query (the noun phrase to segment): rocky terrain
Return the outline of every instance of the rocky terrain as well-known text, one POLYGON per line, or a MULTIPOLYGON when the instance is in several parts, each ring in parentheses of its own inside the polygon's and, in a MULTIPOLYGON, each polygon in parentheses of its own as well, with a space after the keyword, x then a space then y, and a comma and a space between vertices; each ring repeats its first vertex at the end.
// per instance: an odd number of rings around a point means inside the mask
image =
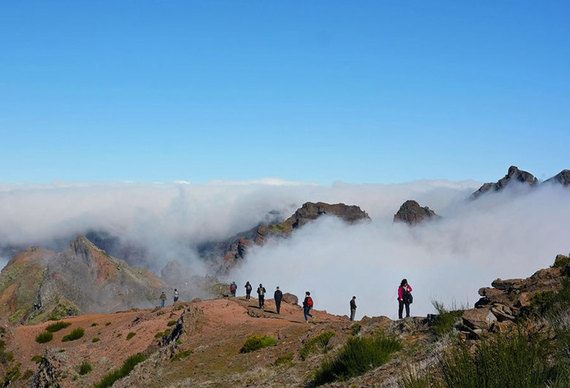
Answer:
POLYGON ((138 309, 111 314, 74 316, 61 320, 69 325, 54 333, 46 343, 39 343, 38 338, 53 322, 16 327, 4 321, 0 328, 1 345, 0 369, 4 374, 4 386, 25 387, 89 387, 101 381, 110 373, 119 369, 128 358, 139 353, 141 362, 114 383, 114 387, 146 386, 150 387, 225 386, 311 386, 315 371, 323 367, 324 363, 343 351, 352 338, 372 338, 380 333, 396 340, 400 345, 387 362, 343 381, 333 382, 328 386, 397 387, 406 385, 406 370, 414 369, 418 373, 433 367, 440 356, 456 344, 450 340, 455 332, 459 341, 475 347, 481 338, 494 333, 504 333, 521 326, 520 318, 526 309, 531 308, 537 297, 561 290, 570 277, 570 262, 567 256, 559 255, 553 267, 538 271, 528 279, 495 280, 490 288, 483 288, 478 292, 483 296, 475 308, 464 311, 451 325, 449 334, 443 336, 436 331, 438 316, 418 317, 395 322, 385 317, 364 318, 358 322, 350 322, 346 316, 335 316, 319 310, 313 311, 314 320, 307 324, 295 299, 282 303, 281 314, 277 314, 273 300, 267 300, 265 309, 259 309, 255 299, 247 300, 240 296, 203 301, 179 302, 164 308, 138 309), (243 346, 251 335, 272 337, 274 341, 271 346, 244 353, 243 346), (65 341, 66 336, 80 328, 84 332, 79 338, 65 341))
POLYGON ((255 244, 262 245, 268 238, 281 238, 289 236, 293 231, 318 218, 325 215, 338 217, 349 224, 366 220, 370 220, 368 214, 357 206, 346 205, 342 203, 336 204, 329 204, 321 202, 315 203, 307 202, 292 215, 283 222, 266 225, 262 225, 233 237, 227 241, 214 244, 207 244, 201 248, 201 254, 207 258, 216 262, 223 256, 222 266, 220 272, 226 272, 230 267, 244 258, 246 254, 247 248, 255 244))
POLYGON ((116 311, 126 309, 155 306, 158 296, 167 286, 158 276, 144 269, 130 267, 123 261, 110 256, 80 235, 67 249, 59 253, 36 247, 30 248, 15 255, 2 271, 0 278, 0 314, 13 322, 40 322, 52 318, 56 319, 66 316, 69 309, 74 314, 96 313, 116 311))
POLYGON ((403 222, 408 224, 413 225, 423 222, 425 220, 438 218, 435 212, 428 207, 421 207, 416 201, 412 200, 408 200, 403 204, 398 211, 394 216, 394 222, 403 222))

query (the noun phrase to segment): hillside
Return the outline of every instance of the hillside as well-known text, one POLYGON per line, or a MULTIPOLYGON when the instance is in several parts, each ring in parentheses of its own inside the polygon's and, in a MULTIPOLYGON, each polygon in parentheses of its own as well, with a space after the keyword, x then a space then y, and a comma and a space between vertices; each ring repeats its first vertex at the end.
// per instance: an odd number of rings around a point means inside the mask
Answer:
POLYGON ((38 322, 51 318, 56 319, 66 316, 69 309, 75 314, 111 312, 126 309, 156 306, 161 291, 165 289, 166 284, 155 275, 144 269, 130 267, 123 261, 110 256, 83 236, 79 236, 71 243, 69 248, 59 253, 36 247, 28 249, 15 255, 2 271, 0 275, 0 314, 13 322, 29 323, 38 322))
MULTIPOLYGON (((314 311, 314 322, 304 323, 301 306, 283 303, 280 315, 276 314, 273 300, 267 300, 265 310, 260 310, 255 299, 248 301, 241 297, 177 303, 163 308, 136 310, 104 315, 86 315, 63 319, 69 326, 53 333, 53 338, 45 343, 38 343, 36 339, 52 322, 13 328, 4 324, 2 330, 2 355, 0 367, 4 372, 6 382, 15 387, 31 386, 35 387, 58 386, 64 387, 91 386, 119 368, 131 356, 138 354, 141 362, 126 376, 115 383, 115 387, 147 386, 151 387, 216 386, 314 386, 329 365, 338 365, 347 349, 355 351, 351 344, 379 341, 380 346, 392 346, 378 363, 370 359, 376 366, 364 369, 329 385, 369 387, 458 386, 464 385, 447 385, 439 370, 441 361, 466 345, 475 356, 480 347, 501 338, 505 345, 523 329, 527 346, 533 346, 534 337, 540 339, 540 348, 554 381, 563 381, 565 357, 552 357, 558 350, 564 350, 564 341, 570 337, 570 325, 561 326, 549 318, 557 305, 567 315, 570 269, 569 258, 559 254, 553 267, 539 271, 528 279, 495 280, 492 288, 481 288, 482 299, 474 309, 463 311, 448 311, 440 306, 440 314, 394 321, 385 317, 365 318, 358 322, 350 322, 346 316, 335 316, 322 311, 314 311), (251 335, 267 336, 274 339, 274 345, 246 353, 241 349, 251 335), (63 341, 63 337, 80 328, 84 330, 84 335, 75 340, 63 341), (483 317, 489 320, 488 324, 476 317, 483 317)), ((331 381, 325 372, 322 382, 331 381)), ((509 350, 507 354, 521 356, 509 350)))

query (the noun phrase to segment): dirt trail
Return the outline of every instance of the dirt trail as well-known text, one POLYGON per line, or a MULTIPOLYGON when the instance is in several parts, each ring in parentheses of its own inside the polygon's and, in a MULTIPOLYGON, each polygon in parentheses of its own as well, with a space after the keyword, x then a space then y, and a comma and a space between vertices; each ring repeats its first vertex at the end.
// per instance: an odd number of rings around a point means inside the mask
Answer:
POLYGON ((16 362, 21 363, 21 371, 36 370, 37 366, 32 357, 43 354, 47 347, 57 349, 65 355, 69 365, 69 378, 63 382, 63 386, 75 386, 90 385, 112 370, 117 369, 128 356, 147 350, 149 346, 158 344, 157 333, 163 332, 186 311, 196 311, 201 314, 192 333, 187 333, 180 344, 180 349, 192 349, 198 356, 194 357, 193 364, 200 367, 200 374, 204 374, 204 367, 214 370, 222 365, 227 365, 227 358, 236 355, 247 337, 252 334, 269 335, 283 339, 295 333, 299 334, 321 323, 348 322, 348 318, 336 316, 320 311, 313 311, 314 321, 311 325, 305 323, 301 307, 285 303, 281 304, 281 314, 277 314, 273 300, 267 300, 263 310, 259 309, 257 299, 246 300, 243 296, 213 300, 179 303, 161 309, 130 311, 111 314, 77 316, 64 319, 70 326, 53 334, 53 339, 45 344, 38 344, 35 339, 53 321, 31 326, 20 326, 13 329, 14 339, 8 348, 14 352, 16 362), (75 341, 62 342, 62 338, 78 327, 85 329, 85 336, 75 341), (86 376, 77 375, 78 365, 87 360, 93 367, 93 371, 86 376), (128 339, 130 333, 136 334, 128 339))

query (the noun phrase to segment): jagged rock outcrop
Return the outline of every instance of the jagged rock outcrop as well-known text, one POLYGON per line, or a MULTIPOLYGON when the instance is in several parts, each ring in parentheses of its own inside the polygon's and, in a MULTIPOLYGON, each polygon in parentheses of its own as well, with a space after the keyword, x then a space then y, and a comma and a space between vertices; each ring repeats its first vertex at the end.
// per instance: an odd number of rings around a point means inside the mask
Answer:
POLYGON ((492 282, 492 287, 484 287, 479 290, 480 300, 475 304, 475 308, 464 312, 462 318, 465 331, 472 335, 477 336, 486 331, 500 330, 504 325, 512 325, 521 312, 530 306, 534 297, 539 293, 560 291, 563 287, 563 282, 570 274, 569 258, 563 255, 558 255, 553 267, 537 271, 531 277, 524 279, 510 279, 506 280, 498 279, 492 282))
POLYGON ((546 183, 556 183, 561 184, 566 187, 570 185, 570 170, 567 169, 563 170, 555 176, 543 182, 546 183))
POLYGON ((273 223, 266 225, 262 225, 240 234, 225 242, 210 244, 205 244, 198 248, 201 255, 210 260, 223 259, 223 263, 220 272, 223 272, 233 265, 237 261, 244 258, 248 248, 255 244, 262 245, 269 237, 285 237, 291 234, 295 230, 324 215, 329 215, 337 217, 350 224, 365 220, 370 220, 368 214, 357 206, 340 203, 336 204, 329 204, 321 202, 315 203, 307 202, 291 216, 281 223, 273 223))
POLYGON ((417 224, 425 220, 439 217, 435 212, 428 207, 421 207, 417 201, 411 200, 407 200, 400 208, 394 216, 394 222, 404 222, 413 225, 417 224))
POLYGON ((510 166, 506 175, 501 179, 495 183, 486 183, 481 186, 477 191, 472 194, 472 199, 475 199, 487 192, 492 191, 496 192, 502 190, 506 187, 512 182, 517 182, 530 185, 531 186, 537 186, 538 179, 528 172, 520 170, 515 166, 510 166))
POLYGON ((123 261, 112 257, 94 245, 86 237, 80 236, 64 252, 57 253, 40 248, 30 248, 18 254, 9 262, 0 275, 0 301, 6 302, 0 305, 0 312, 6 316, 13 322, 37 322, 52 318, 58 319, 66 315, 71 308, 74 314, 111 312, 138 307, 151 307, 155 305, 160 291, 167 286, 155 275, 144 269, 131 267, 123 261))

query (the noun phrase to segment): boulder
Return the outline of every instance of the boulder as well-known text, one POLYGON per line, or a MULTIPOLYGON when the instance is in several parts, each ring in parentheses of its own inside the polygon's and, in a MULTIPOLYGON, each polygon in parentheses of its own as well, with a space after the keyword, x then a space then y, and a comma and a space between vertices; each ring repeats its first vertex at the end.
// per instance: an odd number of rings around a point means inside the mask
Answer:
POLYGON ((288 303, 288 304, 297 305, 298 303, 298 298, 296 295, 289 293, 285 293, 284 292, 282 301, 288 303))
POLYGON ((472 330, 480 329, 483 330, 489 330, 492 324, 497 321, 497 317, 493 314, 489 308, 477 308, 464 311, 463 316, 462 314, 463 323, 472 330))

